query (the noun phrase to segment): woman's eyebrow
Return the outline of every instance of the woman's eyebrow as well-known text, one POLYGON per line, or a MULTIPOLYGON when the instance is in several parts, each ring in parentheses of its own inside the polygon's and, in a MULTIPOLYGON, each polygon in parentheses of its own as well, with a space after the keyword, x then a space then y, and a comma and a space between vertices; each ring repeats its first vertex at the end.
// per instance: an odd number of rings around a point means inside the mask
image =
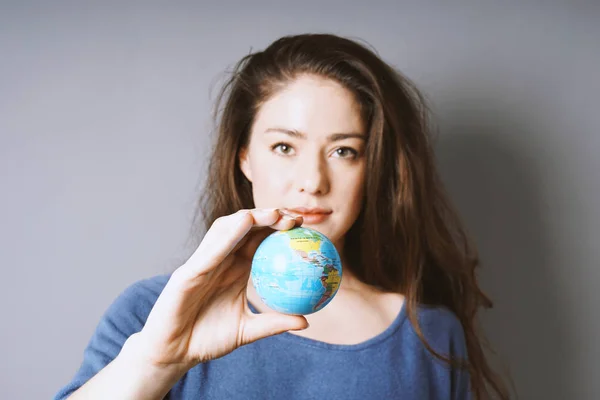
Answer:
MULTIPOLYGON (((333 142, 342 140, 350 138, 357 138, 362 140, 366 140, 366 135, 362 133, 356 133, 334 133, 327 136, 327 141, 333 142)), ((268 128, 265 133, 277 132, 286 134, 293 137, 301 139, 306 139, 307 135, 297 130, 281 128, 268 128)))

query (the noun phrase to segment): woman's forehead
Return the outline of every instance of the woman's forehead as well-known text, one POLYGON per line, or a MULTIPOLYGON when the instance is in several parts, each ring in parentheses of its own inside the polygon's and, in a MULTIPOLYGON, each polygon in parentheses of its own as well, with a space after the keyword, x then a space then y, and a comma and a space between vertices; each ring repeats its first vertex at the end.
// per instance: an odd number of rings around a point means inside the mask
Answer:
POLYGON ((307 76, 296 79, 266 101, 259 109, 253 127, 255 131, 264 132, 269 129, 278 128, 307 133, 307 135, 316 134, 323 134, 328 135, 335 133, 362 132, 363 130, 360 108, 352 92, 333 80, 318 77, 307 76))

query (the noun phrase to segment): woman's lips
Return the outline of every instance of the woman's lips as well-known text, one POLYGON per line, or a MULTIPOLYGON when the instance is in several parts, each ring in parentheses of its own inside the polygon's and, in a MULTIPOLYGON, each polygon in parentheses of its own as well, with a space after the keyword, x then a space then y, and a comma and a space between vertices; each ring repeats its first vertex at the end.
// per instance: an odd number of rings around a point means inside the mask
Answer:
POLYGON ((293 214, 303 216, 303 222, 307 224, 317 224, 322 222, 326 220, 333 211, 327 209, 321 208, 294 208, 285 210, 293 214))
POLYGON ((303 223, 308 224, 316 224, 320 223, 324 221, 328 218, 330 214, 322 214, 316 213, 318 214, 300 214, 303 218, 303 223))

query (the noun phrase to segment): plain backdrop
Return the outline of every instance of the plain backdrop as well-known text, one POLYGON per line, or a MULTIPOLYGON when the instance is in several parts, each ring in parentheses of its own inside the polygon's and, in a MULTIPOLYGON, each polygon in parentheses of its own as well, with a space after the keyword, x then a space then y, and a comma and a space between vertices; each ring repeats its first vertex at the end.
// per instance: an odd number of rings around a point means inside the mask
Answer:
POLYGON ((441 174, 466 226, 478 245, 482 261, 481 284, 495 302, 495 309, 484 313, 481 320, 502 364, 508 368, 521 399, 594 399, 600 391, 599 247, 600 221, 599 136, 600 8, 591 1, 480 2, 438 1, 150 2, 3 1, 0 5, 0 234, 1 278, 0 384, 3 399, 47 399, 71 379, 82 359, 82 352, 103 312, 120 292, 139 279, 174 270, 190 253, 189 227, 210 147, 212 103, 224 73, 243 55, 262 48, 281 35, 306 32, 335 33, 368 42, 387 61, 413 79, 429 99, 438 127, 436 150, 441 174))

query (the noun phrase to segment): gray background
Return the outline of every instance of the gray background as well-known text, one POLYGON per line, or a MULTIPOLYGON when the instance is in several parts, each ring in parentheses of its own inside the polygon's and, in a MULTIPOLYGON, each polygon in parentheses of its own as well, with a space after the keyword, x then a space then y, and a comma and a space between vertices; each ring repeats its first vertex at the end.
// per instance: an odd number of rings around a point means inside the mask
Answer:
POLYGON ((189 254, 188 229, 208 149, 211 104, 224 70, 250 50, 262 48, 280 35, 307 31, 330 32, 367 40, 386 59, 414 79, 430 99, 439 127, 437 147, 442 175, 466 225, 478 244, 482 260, 481 283, 497 304, 481 318, 502 364, 507 365, 522 399, 594 399, 600 391, 600 349, 598 243, 600 212, 598 105, 600 58, 600 12, 592 2, 446 2, 433 2, 223 2, 217 4, 132 2, 84 4, 80 2, 4 2, 0 9, 0 247, 2 273, 0 357, 2 398, 16 399, 49 398, 72 377, 81 360, 83 350, 105 308, 127 286, 137 280, 174 269, 189 254))

